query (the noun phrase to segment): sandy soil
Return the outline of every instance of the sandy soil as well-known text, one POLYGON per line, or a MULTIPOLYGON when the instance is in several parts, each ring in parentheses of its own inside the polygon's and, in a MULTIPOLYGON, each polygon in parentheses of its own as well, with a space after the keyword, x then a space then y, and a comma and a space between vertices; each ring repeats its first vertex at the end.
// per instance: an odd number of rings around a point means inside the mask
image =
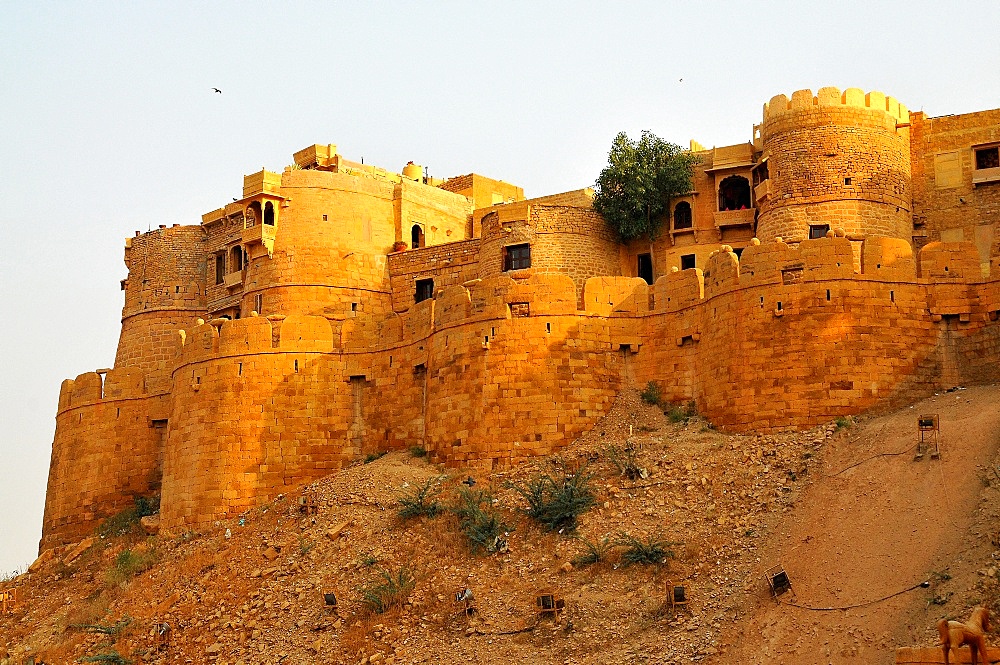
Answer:
POLYGON ((529 659, 533 662, 572 663, 892 663, 896 646, 934 644, 933 625, 940 616, 964 617, 975 602, 1000 602, 995 573, 1000 551, 1000 387, 984 387, 947 393, 889 415, 774 436, 730 436, 715 431, 697 417, 684 419, 643 403, 635 391, 624 392, 600 425, 557 457, 492 475, 442 468, 403 450, 345 470, 199 533, 144 535, 141 530, 97 541, 72 561, 70 546, 0 588, 17 587, 22 601, 15 612, 0 617, 0 665, 35 659, 58 664, 115 651, 134 663, 495 663, 529 659), (441 500, 450 504, 470 473, 495 496, 500 517, 511 527, 508 552, 473 553, 452 514, 403 521, 397 514, 399 497, 431 479, 440 478, 441 500), (543 473, 558 479, 586 464, 596 496, 596 506, 581 516, 577 534, 548 532, 520 511, 525 504, 511 486, 543 473), (586 550, 581 540, 614 542, 624 535, 668 541, 673 557, 654 565, 624 565, 622 547, 612 547, 596 565, 570 564, 586 550), (405 566, 415 574, 414 589, 400 606, 380 615, 364 610, 363 589, 405 566), (942 459, 913 461, 917 413, 941 414, 942 459), (796 594, 771 600, 763 571, 776 562, 785 566, 796 594), (544 588, 564 597, 567 607, 558 622, 537 615, 534 595, 544 588), (668 579, 688 587, 690 607, 675 613, 664 599, 668 579), (476 591, 478 614, 468 619, 452 598, 464 586, 476 591), (630 447, 645 477, 629 478, 613 463, 630 447), (297 499, 304 494, 316 498, 318 515, 302 515, 297 499), (149 561, 122 577, 122 556, 149 561), (333 591, 340 601, 335 614, 324 605, 322 593, 333 591), (158 641, 153 625, 169 623, 171 640, 158 641), (932 586, 905 591, 927 579, 932 586))
POLYGON ((793 583, 795 601, 783 597, 780 606, 770 602, 756 603, 739 626, 730 627, 739 641, 734 651, 718 663, 733 663, 772 660, 790 665, 824 663, 894 663, 894 646, 934 644, 936 636, 929 628, 941 616, 965 618, 970 608, 959 601, 938 605, 929 601, 948 597, 941 577, 962 578, 968 583, 975 575, 973 568, 989 554, 991 544, 971 532, 978 526, 976 510, 1000 446, 1000 411, 996 387, 947 392, 898 412, 867 421, 848 437, 837 440, 825 449, 820 479, 814 483, 768 544, 770 562, 781 562, 793 583), (917 414, 940 414, 942 459, 913 461, 917 414), (930 589, 917 588, 881 602, 865 604, 910 588, 924 580, 933 583, 930 589), (856 609, 822 611, 803 608, 844 607, 863 604, 856 609))

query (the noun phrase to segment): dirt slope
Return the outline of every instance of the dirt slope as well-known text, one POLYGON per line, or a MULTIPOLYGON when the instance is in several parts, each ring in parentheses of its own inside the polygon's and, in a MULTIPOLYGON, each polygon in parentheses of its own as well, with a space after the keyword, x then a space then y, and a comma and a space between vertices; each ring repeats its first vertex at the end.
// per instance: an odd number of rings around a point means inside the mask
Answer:
POLYGON ((1 588, 17 587, 22 601, 14 613, 0 616, 0 665, 34 658, 55 664, 115 652, 134 663, 496 663, 520 660, 560 663, 891 663, 895 646, 934 643, 931 628, 939 616, 964 614, 975 601, 997 599, 993 558, 1000 556, 997 455, 1000 438, 1000 389, 990 387, 950 393, 900 412, 847 427, 830 426, 775 436, 729 436, 714 431, 697 417, 686 419, 642 403, 636 392, 625 392, 597 428, 556 457, 506 472, 476 476, 476 488, 491 488, 501 517, 510 526, 509 551, 486 555, 470 551, 453 515, 405 521, 396 516, 399 496, 432 478, 441 478, 442 500, 450 503, 469 472, 443 469, 405 451, 355 466, 200 533, 144 535, 138 528, 82 548, 67 547, 1 588), (578 538, 546 531, 517 510, 524 503, 510 486, 543 472, 561 477, 587 461, 598 503, 581 517, 577 534, 595 543, 625 535, 666 539, 675 557, 662 564, 625 566, 620 546, 595 565, 568 564, 586 550, 578 538), (877 599, 914 585, 937 571, 933 586, 850 611, 815 612, 772 602, 761 571, 779 560, 790 574, 800 606, 840 606, 877 599), (380 615, 363 610, 362 589, 405 566, 416 573, 415 586, 403 605, 380 615), (911 453, 862 461, 879 453, 905 451, 914 443, 915 415, 940 412, 945 442, 943 460, 913 462, 911 453), (535 593, 547 587, 567 600, 562 621, 539 620, 534 608, 535 593), (689 611, 673 613, 663 601, 667 579, 687 585, 692 600, 689 611), (645 478, 624 478, 611 458, 631 446, 645 478), (475 590, 479 612, 471 621, 455 605, 452 594, 466 586, 475 590), (297 503, 302 495, 315 497, 320 513, 303 516, 297 503), (336 614, 326 610, 322 594, 333 590, 341 601, 336 614), (151 629, 169 623, 171 639, 163 644, 151 629))
POLYGON ((942 577, 958 578, 969 587, 979 563, 989 554, 989 542, 975 534, 976 509, 1000 446, 1000 412, 997 388, 974 388, 940 395, 901 411, 868 421, 849 437, 836 440, 825 451, 821 474, 768 544, 770 561, 782 563, 793 583, 797 604, 812 607, 844 607, 883 598, 926 580, 934 583, 931 589, 918 589, 864 607, 842 611, 819 612, 765 602, 758 603, 735 631, 741 638, 737 649, 722 662, 761 662, 770 658, 783 664, 848 663, 892 664, 894 646, 934 643, 936 636, 928 628, 943 615, 966 617, 973 597, 960 597, 941 606, 928 601, 948 598, 942 577), (939 413, 943 440, 941 460, 914 461, 916 415, 939 413), (901 452, 905 454, 879 457, 850 468, 853 464, 877 454, 901 452))

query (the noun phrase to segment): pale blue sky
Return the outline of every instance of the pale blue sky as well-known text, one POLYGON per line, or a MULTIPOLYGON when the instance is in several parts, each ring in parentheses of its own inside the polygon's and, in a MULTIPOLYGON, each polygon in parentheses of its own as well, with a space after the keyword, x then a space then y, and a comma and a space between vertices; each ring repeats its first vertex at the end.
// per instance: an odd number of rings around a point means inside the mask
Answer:
POLYGON ((708 146, 748 141, 764 102, 775 94, 830 85, 882 90, 913 109, 939 115, 1000 107, 999 2, 869 2, 613 2, 283 3, 65 3, 0 1, 0 230, 0 292, 6 313, 4 370, 0 380, 0 573, 33 560, 37 546, 60 380, 113 363, 122 302, 123 238, 159 224, 191 224, 241 193, 242 175, 264 168, 281 171, 295 151, 313 143, 336 143, 345 156, 397 170, 412 159, 442 177, 473 171, 521 185, 531 197, 592 185, 616 132, 648 130, 684 146, 691 137, 708 146))

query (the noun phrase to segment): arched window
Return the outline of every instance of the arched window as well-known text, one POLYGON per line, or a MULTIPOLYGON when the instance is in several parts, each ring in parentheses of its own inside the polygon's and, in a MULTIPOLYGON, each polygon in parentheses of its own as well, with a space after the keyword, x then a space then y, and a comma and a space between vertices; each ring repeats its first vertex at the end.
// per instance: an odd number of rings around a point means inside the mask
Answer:
POLYGON ((720 183, 719 190, 719 210, 723 211, 747 209, 752 208, 750 183, 744 176, 734 175, 726 178, 720 183))
POLYGON ((692 212, 690 203, 683 201, 677 204, 674 209, 674 223, 673 227, 675 230, 684 229, 692 228, 692 212))
POLYGON ((263 223, 266 225, 275 225, 275 218, 274 207, 272 202, 268 201, 265 205, 264 210, 264 214, 263 223))
POLYGON ((260 202, 255 201, 249 205, 245 212, 245 227, 249 228, 261 223, 262 217, 262 211, 260 202))
POLYGON ((232 248, 232 256, 231 267, 233 271, 241 271, 245 266, 243 250, 239 245, 232 248))
POLYGON ((423 231, 419 224, 413 224, 411 231, 411 248, 413 249, 420 248, 425 246, 425 237, 423 231))

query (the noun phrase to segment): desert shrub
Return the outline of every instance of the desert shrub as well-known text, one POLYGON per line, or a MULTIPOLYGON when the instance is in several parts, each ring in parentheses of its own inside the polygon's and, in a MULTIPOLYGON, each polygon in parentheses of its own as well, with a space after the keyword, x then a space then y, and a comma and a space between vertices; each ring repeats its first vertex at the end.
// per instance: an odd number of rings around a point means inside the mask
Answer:
POLYGON ((412 570, 407 566, 403 565, 396 571, 381 570, 377 581, 363 587, 359 591, 361 596, 364 609, 370 613, 381 614, 395 607, 401 607, 412 592, 416 584, 416 578, 412 570))
POLYGON ((377 460, 386 455, 388 451, 382 451, 370 453, 366 456, 364 460, 364 464, 368 464, 377 460))
POLYGON ((404 519, 409 519, 424 516, 432 518, 444 510, 439 500, 441 491, 439 478, 431 478, 421 486, 413 488, 399 498, 400 508, 397 514, 404 519))
POLYGON ((131 623, 131 617, 126 615, 119 621, 114 624, 106 625, 94 623, 88 623, 72 624, 70 627, 88 632, 103 634, 114 637, 120 635, 131 623))
POLYGON ((135 497, 134 501, 137 518, 141 519, 142 517, 154 515, 159 512, 160 502, 160 495, 154 495, 149 497, 139 496, 135 497))
POLYGON ((104 520, 98 528, 98 534, 102 537, 115 537, 137 532, 141 518, 150 515, 156 514, 159 509, 159 496, 146 497, 136 496, 133 505, 104 520))
POLYGON ((673 423, 677 423, 686 422, 698 415, 696 403, 690 400, 686 405, 672 404, 664 411, 664 415, 673 423))
POLYGON ((492 495, 485 490, 476 490, 463 486, 459 491, 457 499, 451 510, 458 517, 460 529, 469 541, 470 547, 474 552, 481 549, 488 553, 492 553, 504 548, 505 543, 503 536, 514 528, 504 523, 494 503, 492 495))
POLYGON ((616 467, 620 475, 634 481, 641 477, 643 472, 639 465, 635 448, 627 445, 625 448, 620 448, 616 445, 612 444, 605 449, 605 455, 610 462, 616 467))
POLYGON ((578 524, 578 516, 585 512, 595 504, 595 496, 591 486, 592 475, 582 469, 576 473, 563 476, 557 479, 548 474, 538 475, 523 483, 510 483, 508 486, 515 490, 527 503, 528 507, 522 511, 552 531, 574 531, 578 524))
POLYGON ((106 652, 81 657, 78 662, 85 663, 108 663, 112 665, 129 665, 133 662, 125 658, 113 649, 106 652))
POLYGON ((852 426, 852 420, 848 417, 838 416, 834 422, 838 430, 852 426))
POLYGON ((155 552, 149 550, 136 552, 130 549, 124 549, 117 555, 111 568, 107 574, 108 581, 113 584, 124 584, 137 575, 152 567, 157 558, 155 552))
POLYGON ((621 557, 622 563, 626 565, 639 564, 661 564, 674 557, 675 553, 669 548, 680 543, 663 540, 657 536, 651 535, 644 540, 624 533, 619 535, 615 542, 617 546, 624 548, 621 557))
POLYGON ((662 397, 661 390, 658 384, 654 381, 649 381, 644 390, 640 392, 640 396, 645 403, 652 405, 659 405, 662 397))
POLYGON ((609 537, 600 538, 596 543, 582 537, 577 538, 583 544, 585 549, 583 553, 572 559, 571 563, 575 566, 591 565, 605 561, 610 550, 611 544, 609 537))
POLYGON ((415 445, 410 447, 409 451, 413 457, 423 458, 427 457, 428 453, 426 449, 419 445, 415 445))

